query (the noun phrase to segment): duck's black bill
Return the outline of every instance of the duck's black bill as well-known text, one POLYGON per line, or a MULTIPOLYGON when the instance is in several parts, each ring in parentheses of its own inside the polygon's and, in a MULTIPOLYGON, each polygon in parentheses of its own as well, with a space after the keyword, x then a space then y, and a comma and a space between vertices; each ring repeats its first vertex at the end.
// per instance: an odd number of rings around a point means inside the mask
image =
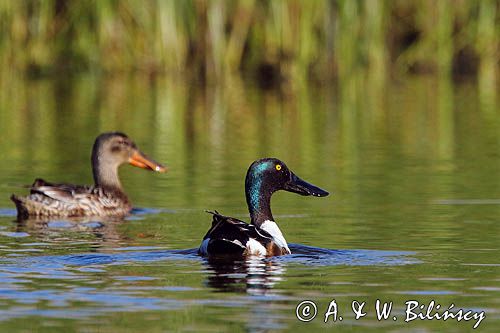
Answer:
POLYGON ((295 174, 291 173, 290 180, 285 184, 284 189, 287 191, 299 194, 305 196, 311 196, 309 195, 320 197, 328 196, 329 194, 328 192, 299 178, 295 174))

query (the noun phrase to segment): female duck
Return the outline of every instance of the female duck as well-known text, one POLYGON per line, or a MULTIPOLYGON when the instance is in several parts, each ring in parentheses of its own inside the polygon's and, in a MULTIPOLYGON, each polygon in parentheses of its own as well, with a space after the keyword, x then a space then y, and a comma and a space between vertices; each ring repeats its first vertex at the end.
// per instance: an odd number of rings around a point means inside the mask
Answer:
POLYGON ((270 200, 273 193, 279 190, 284 190, 306 196, 312 195, 319 197, 327 196, 329 193, 315 186, 304 181, 298 177, 280 160, 273 158, 267 158, 254 161, 247 171, 245 185, 246 199, 251 219, 251 225, 240 220, 222 215, 217 212, 211 212, 213 216, 212 226, 205 236, 199 249, 199 254, 206 256, 232 255, 241 256, 250 255, 271 256, 282 255, 291 253, 286 241, 278 226, 274 221, 270 207, 270 200))
POLYGON ((94 216, 123 216, 129 213, 132 208, 131 204, 123 190, 121 183, 118 177, 118 167, 127 162, 132 165, 142 168, 159 172, 166 172, 165 167, 150 159, 139 150, 134 142, 124 134, 119 132, 102 133, 97 137, 93 146, 91 160, 95 185, 87 186, 67 184, 55 184, 47 182, 42 179, 36 179, 30 189, 30 195, 23 197, 12 195, 11 199, 16 205, 19 218, 38 217, 71 217, 94 216))

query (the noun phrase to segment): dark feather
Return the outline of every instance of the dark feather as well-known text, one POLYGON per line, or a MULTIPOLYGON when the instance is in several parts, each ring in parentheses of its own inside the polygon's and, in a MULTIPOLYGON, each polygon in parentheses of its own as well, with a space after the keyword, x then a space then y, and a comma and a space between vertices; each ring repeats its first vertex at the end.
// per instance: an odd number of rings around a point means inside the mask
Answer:
POLYGON ((281 251, 274 242, 272 236, 265 231, 238 219, 222 215, 217 212, 208 211, 213 217, 212 226, 202 240, 209 239, 207 252, 212 256, 225 255, 245 255, 247 251, 246 244, 251 238, 262 244, 271 255, 275 255, 277 251, 281 253, 281 251))

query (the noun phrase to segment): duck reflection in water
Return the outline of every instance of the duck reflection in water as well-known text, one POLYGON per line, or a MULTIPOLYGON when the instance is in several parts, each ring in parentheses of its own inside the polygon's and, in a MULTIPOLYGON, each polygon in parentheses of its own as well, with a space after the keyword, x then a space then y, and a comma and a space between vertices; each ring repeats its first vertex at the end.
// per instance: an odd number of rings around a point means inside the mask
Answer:
POLYGON ((118 231, 118 227, 125 222, 123 217, 109 217, 96 219, 83 217, 77 218, 66 218, 62 219, 36 218, 14 220, 16 224, 15 229, 16 232, 25 232, 33 236, 42 241, 52 242, 56 242, 60 241, 65 242, 69 240, 89 242, 93 244, 92 249, 94 251, 99 248, 112 248, 127 242, 128 238, 118 231))
POLYGON ((269 295, 277 291, 272 291, 276 284, 283 280, 283 276, 286 271, 285 266, 281 263, 270 258, 264 258, 260 256, 248 256, 244 258, 232 258, 228 257, 224 258, 207 257, 204 262, 209 272, 207 278, 207 283, 209 287, 221 292, 239 292, 247 293, 251 295, 269 295))

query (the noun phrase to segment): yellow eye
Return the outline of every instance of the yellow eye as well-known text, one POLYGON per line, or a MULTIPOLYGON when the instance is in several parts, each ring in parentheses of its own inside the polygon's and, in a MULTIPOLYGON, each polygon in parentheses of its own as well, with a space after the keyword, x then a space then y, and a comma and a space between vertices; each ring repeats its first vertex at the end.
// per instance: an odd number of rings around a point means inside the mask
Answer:
POLYGON ((276 170, 279 171, 281 170, 282 166, 278 164, 276 166, 276 170))

